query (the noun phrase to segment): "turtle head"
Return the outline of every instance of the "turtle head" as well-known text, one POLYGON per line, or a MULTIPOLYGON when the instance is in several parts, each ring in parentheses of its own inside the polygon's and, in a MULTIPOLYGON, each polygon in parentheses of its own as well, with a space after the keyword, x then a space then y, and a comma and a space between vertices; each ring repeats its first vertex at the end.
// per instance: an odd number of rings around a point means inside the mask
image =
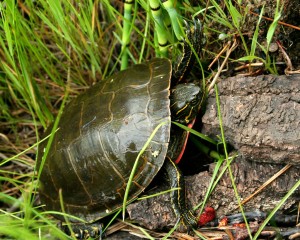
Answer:
POLYGON ((199 111, 202 97, 202 92, 200 87, 192 83, 187 83, 189 84, 179 84, 172 89, 171 92, 170 98, 171 110, 171 117, 172 121, 175 121, 180 123, 186 125, 193 121, 197 115, 199 111))

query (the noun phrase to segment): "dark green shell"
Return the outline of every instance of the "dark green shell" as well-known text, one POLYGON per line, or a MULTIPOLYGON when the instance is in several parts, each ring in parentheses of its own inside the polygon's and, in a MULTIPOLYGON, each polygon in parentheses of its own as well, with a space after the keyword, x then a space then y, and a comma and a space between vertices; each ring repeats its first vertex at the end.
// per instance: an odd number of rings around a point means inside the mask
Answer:
MULTIPOLYGON (((169 59, 154 59, 143 64, 138 64, 124 71, 118 73, 96 84, 72 101, 66 106, 59 123, 59 129, 56 133, 40 177, 40 197, 47 210, 61 211, 59 193, 61 188, 65 211, 88 221, 93 221, 101 218, 116 210, 122 205, 126 184, 137 156, 155 128, 162 122, 167 122, 158 131, 140 160, 129 195, 129 200, 139 195, 149 184, 162 166, 166 156, 170 135, 170 106, 169 93, 172 68, 169 59)), ((41 143, 39 149, 38 170, 41 160, 46 143, 41 143)))

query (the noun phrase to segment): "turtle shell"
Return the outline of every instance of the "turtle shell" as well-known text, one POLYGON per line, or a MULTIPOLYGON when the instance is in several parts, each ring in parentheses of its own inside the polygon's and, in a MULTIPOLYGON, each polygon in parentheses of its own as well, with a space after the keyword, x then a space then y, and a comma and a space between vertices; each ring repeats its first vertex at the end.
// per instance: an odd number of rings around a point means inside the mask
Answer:
MULTIPOLYGON (((138 64, 126 70, 120 72, 96 84, 68 104, 65 108, 48 154, 41 170, 39 191, 41 200, 47 210, 61 211, 59 191, 61 191, 65 212, 76 216, 90 222, 101 218, 120 208, 123 202, 125 189, 133 166, 139 153, 154 130, 160 123, 167 122, 157 132, 140 159, 129 194, 128 200, 135 198, 147 187, 162 166, 166 156, 170 135, 170 85, 172 68, 170 60, 162 58, 156 58, 142 64, 138 64)), ((41 159, 47 142, 40 143, 37 167, 41 167, 41 159)), ((53 129, 50 127, 48 133, 53 129)))

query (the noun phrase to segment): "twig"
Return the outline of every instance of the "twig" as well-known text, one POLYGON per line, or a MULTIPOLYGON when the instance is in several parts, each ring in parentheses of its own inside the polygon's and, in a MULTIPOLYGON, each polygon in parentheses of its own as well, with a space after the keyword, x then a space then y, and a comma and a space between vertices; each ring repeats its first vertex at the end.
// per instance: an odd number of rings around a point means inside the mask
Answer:
POLYGON ((218 71, 214 77, 212 82, 211 83, 208 88, 208 92, 213 88, 222 70, 227 62, 228 59, 230 55, 234 50, 237 46, 237 42, 235 38, 234 41, 231 47, 227 52, 226 56, 219 69, 218 70, 218 71))

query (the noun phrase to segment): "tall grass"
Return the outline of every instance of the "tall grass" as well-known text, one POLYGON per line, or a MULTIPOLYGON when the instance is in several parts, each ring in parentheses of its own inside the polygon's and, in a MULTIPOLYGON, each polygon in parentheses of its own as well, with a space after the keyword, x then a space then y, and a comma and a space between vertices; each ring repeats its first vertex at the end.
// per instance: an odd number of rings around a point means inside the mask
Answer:
MULTIPOLYGON (((63 238, 64 235, 57 230, 55 223, 45 218, 45 213, 38 207, 38 198, 36 201, 36 192, 38 188, 36 177, 34 157, 36 153, 36 147, 35 143, 39 141, 39 135, 53 120, 67 95, 68 101, 89 86, 118 70, 120 66, 123 3, 116 1, 92 1, 88 0, 79 2, 54 0, 50 1, 42 0, 37 2, 29 0, 22 2, 8 1, 0 3, 0 48, 1 60, 0 70, 1 136, 0 149, 1 155, 0 170, 1 193, 0 198, 1 203, 0 224, 0 234, 14 238, 21 235, 26 239, 34 239, 44 235, 48 231, 63 238), (23 228, 24 234, 20 234, 23 228)), ((144 40, 141 36, 151 36, 149 27, 143 34, 144 25, 133 26, 131 39, 136 39, 129 47, 130 53, 129 63, 137 60, 149 59, 153 54, 153 39, 145 40, 142 55, 138 46, 144 40)), ((144 23, 144 15, 137 15, 137 22, 144 23)))
POLYGON ((1 154, 0 171, 1 192, 0 235, 17 239, 36 239, 40 238, 50 231, 53 237, 57 236, 61 239, 67 237, 56 228, 56 221, 48 220, 50 216, 37 209, 36 189, 38 188, 34 169, 35 163, 33 158, 36 152, 35 142, 39 139, 39 134, 53 119, 65 96, 73 97, 85 88, 114 71, 109 65, 115 53, 118 43, 113 37, 113 32, 118 33, 120 28, 118 16, 109 9, 116 9, 107 1, 102 3, 99 9, 99 1, 83 1, 80 5, 67 1, 42 1, 26 1, 18 4, 14 1, 0 2, 0 40, 1 56, 0 73, 1 131, 0 150, 1 154))

